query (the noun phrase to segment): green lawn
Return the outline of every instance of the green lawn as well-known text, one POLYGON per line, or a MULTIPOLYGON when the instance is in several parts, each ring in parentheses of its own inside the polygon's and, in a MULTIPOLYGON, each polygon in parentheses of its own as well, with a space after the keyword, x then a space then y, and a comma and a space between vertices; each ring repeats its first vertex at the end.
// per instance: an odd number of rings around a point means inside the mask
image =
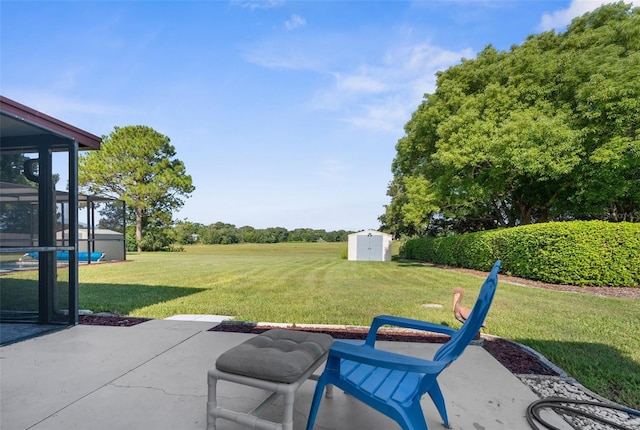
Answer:
MULTIPOLYGON (((352 262, 339 258, 347 244, 300 244, 193 246, 180 253, 157 253, 129 254, 130 262, 84 266, 80 268, 80 308, 96 311, 108 311, 135 316, 162 318, 177 314, 211 314, 234 315, 239 321, 369 325, 372 317, 383 313, 422 319, 458 327, 451 310, 452 290, 459 285, 466 290, 465 304, 470 307, 482 283, 482 278, 406 262, 352 262), (444 309, 428 309, 421 306, 426 303, 444 304, 444 309)), ((518 286, 501 282, 487 320, 488 333, 514 340, 534 348, 587 387, 608 398, 639 410, 640 403, 640 300, 607 298, 518 286)))

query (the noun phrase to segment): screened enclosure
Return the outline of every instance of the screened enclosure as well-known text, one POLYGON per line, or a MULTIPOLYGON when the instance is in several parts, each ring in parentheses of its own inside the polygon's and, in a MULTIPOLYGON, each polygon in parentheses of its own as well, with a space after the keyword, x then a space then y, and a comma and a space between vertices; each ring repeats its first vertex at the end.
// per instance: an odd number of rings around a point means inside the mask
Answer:
POLYGON ((0 95, 0 322, 36 322, 40 324, 76 324, 78 317, 78 225, 79 204, 77 167, 79 150, 100 149, 100 138, 0 95), (59 236, 60 231, 67 232, 66 236, 59 236))

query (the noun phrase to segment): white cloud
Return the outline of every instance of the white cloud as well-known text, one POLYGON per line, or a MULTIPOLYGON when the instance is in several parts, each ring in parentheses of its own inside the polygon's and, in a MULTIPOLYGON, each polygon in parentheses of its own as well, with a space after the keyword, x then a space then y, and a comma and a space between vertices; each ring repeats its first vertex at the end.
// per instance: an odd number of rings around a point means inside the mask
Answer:
POLYGON ((366 71, 354 74, 349 74, 337 72, 332 73, 336 80, 336 88, 340 91, 346 91, 352 93, 376 93, 384 91, 387 88, 384 82, 374 76, 372 76, 366 71))
MULTIPOLYGON (((542 17, 539 27, 541 31, 546 31, 554 29, 561 30, 571 22, 575 18, 581 16, 586 13, 592 11, 605 4, 616 2, 618 0, 572 0, 568 8, 545 14, 542 17)), ((636 6, 640 6, 640 0, 632 0, 629 2, 636 6)), ((628 0, 624 2, 629 4, 628 0)))
POLYGON ((374 101, 376 102, 364 105, 357 115, 352 116, 348 116, 343 120, 357 127, 374 131, 393 133, 399 138, 404 125, 409 119, 413 110, 417 109, 417 103, 412 103, 405 99, 391 97, 385 99, 374 101))
POLYGON ((253 10, 258 9, 269 9, 278 7, 282 7, 285 3, 284 0, 251 0, 247 1, 241 0, 232 0, 231 5, 237 5, 241 7, 246 8, 253 10))
POLYGON ((306 21, 304 18, 294 14, 295 15, 292 15, 291 19, 286 21, 285 24, 285 28, 288 30, 293 30, 297 28, 302 27, 306 25, 306 21))
POLYGON ((392 64, 400 62, 406 70, 412 72, 422 70, 426 67, 427 68, 439 70, 441 68, 450 66, 451 64, 459 62, 462 57, 470 57, 474 53, 469 49, 458 52, 443 49, 426 42, 401 47, 395 51, 389 51, 385 59, 386 63, 392 64))
POLYGON ((398 45, 388 49, 377 60, 373 59, 370 64, 363 64, 358 67, 343 71, 331 72, 335 79, 335 85, 330 88, 325 88, 317 93, 313 103, 316 108, 346 112, 342 119, 357 127, 377 131, 401 133, 406 122, 421 101, 424 94, 435 91, 435 73, 457 63, 464 57, 469 58, 474 54, 470 49, 457 52, 446 50, 426 42, 416 44, 398 45))
POLYGON ((387 37, 382 44, 372 44, 370 35, 347 38, 340 34, 322 34, 320 38, 308 33, 304 38, 286 38, 280 37, 263 40, 245 49, 244 58, 251 63, 274 69, 301 70, 332 78, 316 89, 308 103, 310 108, 328 112, 356 127, 378 132, 383 131, 401 135, 406 122, 422 100, 424 94, 435 91, 435 73, 460 62, 461 58, 473 58, 472 49, 453 51, 434 45, 427 41, 411 42, 412 32, 401 28, 395 37, 387 37))
POLYGON ((319 57, 314 50, 292 44, 283 45, 286 43, 278 40, 265 40, 256 45, 244 49, 243 58, 250 63, 258 65, 262 67, 273 69, 309 70, 316 71, 324 68, 323 59, 319 57))

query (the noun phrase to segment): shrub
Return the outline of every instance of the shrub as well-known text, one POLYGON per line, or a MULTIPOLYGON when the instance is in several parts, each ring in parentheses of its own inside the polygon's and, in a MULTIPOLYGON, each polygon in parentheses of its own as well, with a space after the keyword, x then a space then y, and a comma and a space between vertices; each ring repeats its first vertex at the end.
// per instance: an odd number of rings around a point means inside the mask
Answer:
POLYGON ((487 271, 496 259, 502 259, 502 272, 506 274, 545 282, 585 286, 640 286, 640 223, 611 223, 600 221, 574 221, 538 224, 439 238, 424 238, 407 241, 403 249, 403 254, 406 258, 423 260, 441 264, 487 271))

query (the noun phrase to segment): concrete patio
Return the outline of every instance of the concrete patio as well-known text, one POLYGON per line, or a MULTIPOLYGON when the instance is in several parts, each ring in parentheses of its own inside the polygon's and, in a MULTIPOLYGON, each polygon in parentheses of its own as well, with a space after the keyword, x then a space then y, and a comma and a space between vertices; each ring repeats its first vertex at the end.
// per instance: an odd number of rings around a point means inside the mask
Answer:
MULTIPOLYGON (((206 426, 207 373, 219 355, 254 335, 207 331, 217 323, 205 321, 152 320, 132 327, 112 327, 79 325, 0 348, 0 428, 4 430, 108 429, 203 430, 206 426)), ((513 429, 529 429, 525 416, 526 406, 539 398, 480 346, 470 346, 460 359, 443 372, 439 379, 446 401, 452 428, 474 430, 513 429)), ((315 429, 355 429, 382 430, 399 428, 395 423, 336 389, 334 399, 323 399, 315 429)), ((267 395, 257 390, 221 381, 219 388, 221 406, 250 410, 267 395)), ((307 381, 298 392, 295 405, 294 428, 304 430, 314 387, 314 381, 307 381)), ((380 347, 429 359, 439 345, 380 341, 380 347)), ((445 428, 428 396, 422 403, 430 430, 445 428)), ((264 417, 277 421, 282 409, 282 402, 278 401, 265 411, 264 417)), ((242 428, 234 423, 218 420, 218 430, 242 428)), ((570 429, 563 421, 557 421, 560 427, 570 429)))

